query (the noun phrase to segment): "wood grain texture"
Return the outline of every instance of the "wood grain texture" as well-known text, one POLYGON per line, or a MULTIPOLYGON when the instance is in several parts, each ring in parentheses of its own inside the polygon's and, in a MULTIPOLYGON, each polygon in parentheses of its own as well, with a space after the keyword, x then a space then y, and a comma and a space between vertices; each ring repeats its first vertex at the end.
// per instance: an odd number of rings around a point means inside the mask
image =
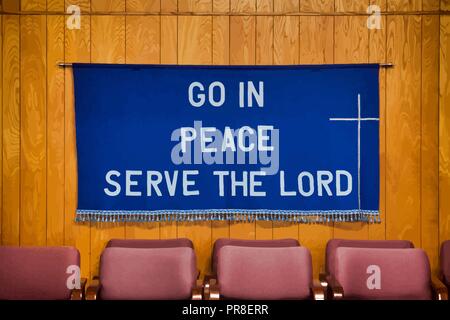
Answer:
POLYGON ((161 0, 127 0, 126 3, 126 11, 129 12, 160 12, 161 8, 161 0))
POLYGON ((65 16, 47 16, 47 23, 47 116, 46 120, 47 124, 47 190, 46 194, 47 208, 47 245, 64 245, 64 239, 65 183, 64 154, 64 133, 64 129, 65 101, 64 94, 65 90, 64 75, 64 69, 58 67, 58 63, 65 60, 64 53, 64 40, 65 16))
MULTIPOLYGON (((441 0, 440 5, 440 9, 443 10, 448 10, 446 11, 450 10, 450 0, 441 0)), ((441 31, 442 33, 442 28, 441 31)))
POLYGON ((47 0, 47 11, 52 12, 57 12, 61 13, 65 11, 65 1, 63 0, 47 0))
POLYGON ((396 16, 387 18, 387 44, 388 60, 394 63, 396 67, 388 72, 387 83, 387 107, 388 112, 386 121, 386 151, 388 156, 386 163, 386 238, 391 239, 409 239, 420 248, 420 139, 421 129, 420 125, 421 117, 421 23, 419 16, 396 16))
MULTIPOLYGON (((84 12, 90 12, 91 10, 91 0, 65 0, 65 8, 67 9, 69 6, 74 5, 79 6, 81 10, 82 14, 84 12)), ((95 1, 97 0, 92 0, 95 1)))
POLYGON ((388 11, 394 11, 398 12, 405 11, 418 11, 422 10, 422 1, 430 1, 428 0, 387 0, 387 7, 388 11))
POLYGON ((325 13, 334 12, 335 10, 335 0, 301 0, 300 3, 300 9, 301 11, 310 12, 318 12, 325 13))
POLYGON ((16 12, 20 11, 20 2, 16 0, 2 0, 2 10, 5 12, 11 13, 12 12, 16 12))
POLYGON ((2 245, 19 245, 20 240, 20 148, 20 24, 18 16, 2 16, 3 45, 2 52, 3 67, 2 65, 3 75, 2 83, 3 91, 3 104, 2 117, 3 121, 2 148, 2 227, 2 245))
POLYGON ((439 118, 439 40, 436 36, 439 32, 439 16, 424 16, 422 19, 422 81, 421 140, 421 182, 421 220, 420 224, 421 228, 421 246, 428 254, 433 272, 437 274, 439 261, 439 234, 434 231, 439 228, 439 118))
POLYGON ((20 182, 20 205, 21 209, 20 222, 20 245, 46 245, 46 191, 46 142, 46 104, 47 100, 46 89, 46 16, 20 16, 20 42, 21 61, 20 65, 21 89, 21 142, 20 165, 22 171, 20 182))
POLYGON ((178 0, 178 11, 181 12, 212 12, 213 2, 213 0, 178 0))
MULTIPOLYGON (((22 11, 45 11, 47 7, 47 0, 20 0, 21 10, 22 11)), ((16 0, 16 1, 20 2, 17 0, 16 0)))
POLYGON ((160 1, 161 7, 161 12, 170 13, 177 12, 178 6, 178 0, 162 0, 164 1, 160 1))
POLYGON ((124 12, 125 10, 125 4, 126 0, 92 0, 91 3, 91 12, 100 12, 104 13, 115 12, 124 12))
POLYGON ((160 27, 160 17, 148 16, 130 16, 126 18, 126 62, 133 64, 160 64, 160 38, 161 34, 160 27))
POLYGON ((440 123, 439 132, 439 216, 439 229, 440 227, 439 238, 440 242, 450 239, 450 153, 450 67, 450 16, 442 16, 440 20, 440 96, 439 119, 440 123))

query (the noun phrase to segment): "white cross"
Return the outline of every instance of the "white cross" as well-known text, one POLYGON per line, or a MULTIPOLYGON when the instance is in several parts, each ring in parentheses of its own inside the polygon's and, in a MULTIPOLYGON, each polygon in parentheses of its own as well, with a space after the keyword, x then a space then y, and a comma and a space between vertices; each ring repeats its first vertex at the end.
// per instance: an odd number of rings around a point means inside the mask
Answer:
POLYGON ((361 131, 361 122, 364 121, 379 121, 379 118, 361 118, 361 96, 362 95, 358 94, 358 117, 356 118, 331 118, 328 120, 333 121, 357 121, 358 123, 358 156, 358 207, 359 211, 361 208, 360 185, 360 171, 361 161, 360 157, 361 131))

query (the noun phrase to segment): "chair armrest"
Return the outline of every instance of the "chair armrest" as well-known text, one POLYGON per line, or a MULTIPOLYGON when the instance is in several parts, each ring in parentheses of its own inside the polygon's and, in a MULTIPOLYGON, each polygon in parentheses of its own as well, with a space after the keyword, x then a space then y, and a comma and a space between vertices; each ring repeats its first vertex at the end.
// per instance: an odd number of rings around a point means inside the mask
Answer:
POLYGON ((320 273, 319 276, 319 281, 321 285, 323 288, 327 288, 328 284, 327 279, 328 274, 326 273, 320 273))
POLYGON ((436 276, 432 276, 431 283, 432 288, 435 300, 448 300, 448 292, 447 288, 436 276))
POLYGON ((326 277, 328 292, 327 298, 328 297, 331 299, 336 300, 343 299, 344 295, 344 291, 342 287, 339 283, 333 276, 329 275, 326 277))
POLYGON ((89 286, 86 291, 86 300, 97 300, 98 298, 101 287, 101 285, 100 280, 99 280, 94 277, 91 284, 89 286))
POLYGON ((192 290, 191 300, 202 300, 203 298, 203 281, 198 279, 195 286, 192 290))
POLYGON ((325 290, 322 286, 320 282, 318 280, 314 279, 311 285, 310 289, 311 293, 311 297, 315 300, 325 300, 325 290))
POLYGON ((216 284, 217 280, 216 281, 216 276, 212 274, 205 274, 204 278, 203 279, 203 292, 204 298, 205 300, 209 300, 210 292, 210 287, 212 284, 216 284))
POLYGON ((220 300, 220 295, 218 282, 217 284, 216 279, 211 279, 213 280, 209 282, 208 295, 205 294, 205 299, 208 300, 220 300))
POLYGON ((71 291, 70 300, 83 300, 85 297, 85 289, 87 281, 87 279, 85 278, 81 278, 80 281, 80 288, 78 289, 74 289, 71 291))

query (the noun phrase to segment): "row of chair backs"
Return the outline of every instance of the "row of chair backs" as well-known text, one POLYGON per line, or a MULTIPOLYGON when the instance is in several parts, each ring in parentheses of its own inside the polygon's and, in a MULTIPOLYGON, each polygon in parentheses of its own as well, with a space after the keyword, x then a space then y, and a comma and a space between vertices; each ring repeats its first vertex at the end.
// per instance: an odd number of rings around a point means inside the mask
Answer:
POLYGON ((68 278, 72 273, 77 272, 76 268, 79 268, 80 262, 80 256, 78 250, 72 247, 0 247, 0 299, 3 300, 9 299, 14 300, 29 299, 56 300, 64 300, 70 298, 71 290, 67 284, 68 278))
MULTIPOLYGON (((328 242, 326 250, 326 270, 344 287, 346 299, 429 299, 432 294, 430 287, 430 266, 426 253, 420 249, 415 249, 410 241, 362 241, 333 239, 328 242)), ((196 260, 192 242, 188 239, 172 239, 168 240, 110 240, 102 254, 100 263, 101 299, 188 299, 197 277, 196 260)), ((312 273, 311 253, 294 239, 267 241, 220 239, 214 244, 213 263, 221 289, 221 295, 226 298, 243 299, 302 299, 310 296, 312 273)), ((0 247, 0 299, 69 299, 71 291, 68 287, 67 279, 73 270, 68 267, 79 267, 80 257, 78 250, 71 247, 0 247)), ((445 241, 441 248, 441 267, 443 280, 449 287, 450 279, 450 241, 445 241)))

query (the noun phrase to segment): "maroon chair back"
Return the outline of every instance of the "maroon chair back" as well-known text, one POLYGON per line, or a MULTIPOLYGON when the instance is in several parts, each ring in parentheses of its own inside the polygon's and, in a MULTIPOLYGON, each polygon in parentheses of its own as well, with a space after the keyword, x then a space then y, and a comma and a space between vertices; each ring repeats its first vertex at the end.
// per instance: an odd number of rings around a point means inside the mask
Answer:
POLYGON ((66 273, 67 271, 72 272, 68 267, 80 265, 80 256, 78 250, 72 247, 0 247, 0 300, 61 300, 70 299, 70 296, 72 288, 68 287, 67 282, 72 273, 66 273))
POLYGON ((175 239, 113 239, 109 240, 106 246, 107 248, 111 247, 134 248, 172 248, 181 247, 194 248, 192 241, 186 238, 179 238, 175 239))
POLYGON ((412 242, 405 240, 361 240, 339 239, 333 239, 329 240, 326 246, 325 267, 327 273, 333 275, 334 275, 335 271, 335 260, 336 252, 337 248, 342 247, 365 248, 383 248, 400 249, 404 249, 415 248, 412 242))
POLYGON ((344 292, 344 299, 369 299, 398 300, 427 300, 432 298, 431 279, 431 275, 429 261, 425 252, 421 249, 401 249, 357 248, 340 247, 336 251, 336 272, 335 277, 342 287, 344 292))
POLYGON ((307 299, 311 297, 310 289, 312 282, 312 267, 311 256, 309 250, 303 247, 266 248, 254 247, 224 246, 221 250, 218 260, 218 281, 221 297, 228 299, 246 299, 250 300, 257 299, 271 300, 286 299, 307 299))
POLYGON ((443 242, 441 248, 440 255, 441 267, 441 271, 443 276, 443 280, 446 285, 450 288, 450 240, 446 240, 448 241, 443 242))
POLYGON ((196 265, 196 257, 193 249, 185 247, 171 248, 154 248, 150 249, 136 248, 125 248, 111 247, 105 249, 102 254, 100 264, 100 282, 101 286, 99 298, 107 300, 167 300, 190 299, 192 290, 195 286, 197 274, 196 265))
POLYGON ((254 247, 270 247, 274 248, 279 247, 296 247, 300 246, 298 239, 288 239, 266 240, 250 240, 240 239, 220 238, 215 241, 213 249, 212 265, 212 269, 215 274, 217 271, 217 263, 221 249, 225 246, 231 246, 254 247))

